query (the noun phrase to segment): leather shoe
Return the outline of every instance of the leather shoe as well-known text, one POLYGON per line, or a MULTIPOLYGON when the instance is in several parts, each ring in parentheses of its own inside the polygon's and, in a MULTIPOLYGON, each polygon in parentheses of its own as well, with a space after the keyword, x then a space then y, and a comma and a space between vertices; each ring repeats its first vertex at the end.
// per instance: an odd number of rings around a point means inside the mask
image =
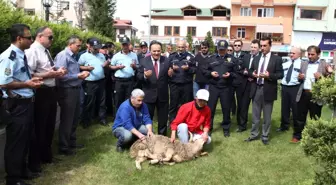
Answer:
POLYGON ((77 153, 73 150, 70 149, 66 150, 59 150, 59 154, 61 155, 70 156, 74 155, 77 153))
POLYGON ((224 137, 230 137, 230 132, 228 131, 223 131, 224 133, 224 137))
POLYGON ((120 146, 117 146, 116 149, 117 152, 121 153, 125 150, 120 146))
POLYGON ((292 138, 290 142, 293 143, 299 143, 300 141, 300 140, 296 138, 292 138))
POLYGON ((52 159, 44 160, 43 159, 42 164, 54 164, 52 163, 56 164, 54 163, 60 163, 61 161, 61 159, 53 157, 52 159))
POLYGON ((32 185, 30 184, 26 183, 22 181, 17 181, 19 182, 6 182, 6 185, 32 185))
POLYGON ((69 146, 73 149, 80 149, 84 148, 84 145, 82 144, 75 144, 77 145, 69 146))
POLYGON ((266 139, 262 139, 262 143, 265 145, 268 145, 269 143, 270 142, 266 139))
POLYGON ((27 180, 32 180, 37 178, 41 176, 40 173, 36 172, 32 172, 28 170, 29 171, 25 171, 27 172, 22 176, 22 179, 27 180))
POLYGON ((252 138, 250 137, 244 140, 245 142, 249 142, 257 140, 257 138, 252 138))
POLYGON ((240 133, 246 131, 246 129, 237 129, 236 132, 240 133))
POLYGON ((104 126, 108 126, 108 122, 106 120, 102 120, 101 119, 100 124, 104 126))
POLYGON ((288 129, 282 128, 281 127, 279 128, 275 131, 280 132, 284 132, 290 130, 287 128, 288 129))

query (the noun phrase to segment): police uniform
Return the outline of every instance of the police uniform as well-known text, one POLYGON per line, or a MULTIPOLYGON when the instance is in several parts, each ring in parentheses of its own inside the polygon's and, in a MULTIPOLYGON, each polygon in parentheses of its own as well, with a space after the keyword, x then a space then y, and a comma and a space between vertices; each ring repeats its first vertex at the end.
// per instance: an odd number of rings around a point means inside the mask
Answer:
MULTIPOLYGON (((138 59, 139 63, 141 60, 141 59, 145 58, 145 57, 148 53, 148 51, 145 52, 147 53, 142 53, 142 51, 137 55, 138 59)), ((148 47, 148 44, 144 41, 143 40, 140 44, 140 47, 144 46, 148 47)))
MULTIPOLYGON (((223 117, 222 126, 225 136, 229 136, 229 132, 231 123, 230 115, 230 111, 232 100, 232 85, 233 79, 237 76, 236 72, 238 67, 236 66, 237 62, 235 58, 231 55, 227 54, 221 57, 219 54, 214 54, 211 58, 209 63, 205 68, 204 75, 210 78, 209 83, 209 87, 210 97, 208 103, 211 110, 212 121, 211 122, 211 131, 213 128, 213 122, 216 110, 216 106, 219 97, 221 105, 223 117), (231 74, 228 78, 224 78, 221 76, 227 72, 231 74), (219 76, 215 78, 210 74, 213 72, 217 72, 219 76)), ((218 41, 218 47, 227 48, 228 44, 226 41, 218 41)))
MULTIPOLYGON (((33 107, 34 95, 33 90, 28 88, 22 88, 20 89, 2 89, 3 97, 3 101, 2 105, 6 111, 10 116, 7 121, 6 134, 6 142, 4 154, 5 164, 5 168, 7 175, 6 179, 8 184, 15 183, 21 181, 21 178, 25 176, 27 172, 26 159, 28 152, 30 137, 30 133, 33 122, 34 106, 33 107)), ((0 85, 5 85, 15 81, 24 82, 30 80, 31 76, 29 72, 27 61, 23 51, 13 45, 12 45, 0 55, 0 85)))
MULTIPOLYGON (((114 72, 109 68, 105 67, 104 69, 105 79, 105 87, 106 99, 105 103, 107 110, 105 111, 109 114, 114 115, 114 108, 113 97, 114 87, 115 83, 112 78, 113 74, 112 72, 114 72)), ((112 60, 113 54, 111 53, 107 54, 104 54, 105 58, 105 60, 110 61, 112 60)))
POLYGON ((87 53, 82 54, 78 62, 81 66, 91 66, 95 68, 91 71, 90 70, 90 74, 85 80, 85 85, 84 90, 85 94, 83 110, 82 117, 82 122, 85 127, 89 125, 93 118, 97 107, 99 120, 101 123, 106 124, 106 113, 105 96, 106 98, 105 91, 105 77, 103 65, 105 61, 105 56, 100 53, 94 54, 89 52, 85 52, 87 53))
POLYGON ((169 64, 172 69, 175 64, 180 69, 174 70, 173 76, 170 79, 169 83, 170 93, 170 97, 169 118, 170 122, 171 122, 175 119, 178 109, 179 105, 181 105, 188 102, 193 100, 194 99, 193 94, 193 75, 196 71, 195 59, 192 55, 187 52, 181 53, 179 53, 175 52, 170 55, 169 59, 169 64), (185 71, 182 68, 183 65, 188 65, 189 69, 185 71))

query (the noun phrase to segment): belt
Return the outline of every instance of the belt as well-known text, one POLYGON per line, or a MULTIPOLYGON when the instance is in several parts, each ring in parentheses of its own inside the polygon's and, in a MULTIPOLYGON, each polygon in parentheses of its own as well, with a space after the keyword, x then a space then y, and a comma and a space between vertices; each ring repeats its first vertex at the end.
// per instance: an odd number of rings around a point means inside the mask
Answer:
POLYGON ((3 100, 4 102, 9 101, 15 101, 16 104, 26 104, 35 102, 35 98, 34 96, 30 98, 23 98, 25 97, 19 98, 4 98, 3 100))
POLYGON ((265 85, 263 84, 257 84, 257 86, 262 87, 265 85))
POLYGON ((72 89, 81 89, 81 86, 71 86, 67 87, 57 87, 59 88, 72 89))
POLYGON ((39 88, 44 89, 55 89, 56 87, 55 86, 51 87, 44 85, 43 85, 39 88))
POLYGON ((294 85, 285 85, 281 84, 281 86, 290 87, 295 87, 300 86, 300 84, 294 85))
POLYGON ((310 92, 311 94, 312 91, 308 89, 305 89, 302 91, 306 92, 310 92))
POLYGON ((115 77, 115 80, 120 81, 133 81, 133 77, 127 78, 121 78, 115 77))

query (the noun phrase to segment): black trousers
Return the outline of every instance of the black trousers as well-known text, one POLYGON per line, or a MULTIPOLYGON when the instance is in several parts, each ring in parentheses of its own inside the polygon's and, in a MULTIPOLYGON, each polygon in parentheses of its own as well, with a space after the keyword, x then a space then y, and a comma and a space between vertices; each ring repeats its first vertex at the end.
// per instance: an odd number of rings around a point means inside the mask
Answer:
POLYGON ((225 131, 229 131, 230 129, 231 124, 230 111, 232 100, 232 87, 228 86, 229 87, 219 88, 213 85, 210 85, 209 88, 210 95, 208 103, 209 108, 210 106, 211 112, 211 129, 210 129, 212 132, 213 126, 214 118, 216 110, 217 103, 218 101, 218 97, 220 100, 223 118, 222 119, 222 124, 221 122, 222 127, 225 131))
POLYGON ((321 114, 322 106, 319 105, 315 103, 311 102, 312 98, 312 93, 308 91, 303 91, 300 99, 298 103, 297 102, 298 117, 297 121, 299 125, 299 127, 298 132, 293 134, 295 138, 299 139, 299 141, 302 137, 302 132, 306 124, 306 122, 308 111, 310 115, 310 118, 316 120, 320 118, 321 116, 321 114))
POLYGON ((7 184, 14 183, 20 181, 27 171, 27 158, 29 147, 30 137, 30 133, 32 128, 34 112, 34 105, 31 99, 5 99, 2 104, 6 112, 10 114, 10 118, 6 119, 7 123, 6 132, 6 141, 4 153, 5 166, 5 170, 7 174, 6 178, 7 184))
POLYGON ((194 99, 193 94, 193 83, 191 82, 189 83, 170 83, 169 85, 170 91, 170 95, 169 114, 169 122, 171 123, 175 118, 180 105, 182 105, 193 100, 194 99))
POLYGON ((52 141, 53 139, 55 126, 57 109, 57 95, 55 87, 43 87, 36 90, 34 109, 35 107, 34 116, 34 128, 32 132, 30 148, 29 153, 29 160, 28 164, 31 171, 38 171, 41 167, 41 163, 47 163, 52 161, 52 141))
POLYGON ((236 102, 238 101, 238 97, 237 92, 238 94, 237 90, 238 92, 238 87, 234 87, 233 85, 232 90, 232 100, 231 107, 231 111, 233 115, 236 115, 239 103, 240 102, 236 102))
POLYGON ((114 109, 113 99, 112 94, 114 94, 114 85, 112 80, 112 76, 111 78, 110 74, 105 74, 105 92, 106 98, 105 102, 106 110, 107 113, 113 115, 114 109))
POLYGON ((58 101, 61 111, 60 115, 59 136, 59 150, 67 150, 76 145, 76 131, 79 120, 80 100, 80 88, 82 87, 75 87, 71 88, 59 88, 57 89, 58 97, 58 101))
POLYGON ((133 77, 125 79, 117 78, 116 77, 115 90, 115 102, 116 112, 119 107, 126 99, 130 98, 131 93, 133 89, 133 77))
POLYGON ((248 117, 249 107, 252 99, 250 98, 251 84, 250 82, 247 82, 245 87, 241 86, 238 89, 239 94, 237 94, 238 103, 237 114, 237 120, 238 128, 242 130, 246 130, 247 128, 248 117))
POLYGON ((299 126, 297 120, 297 113, 298 115, 297 108, 297 104, 296 99, 298 91, 301 85, 289 86, 282 85, 281 98, 281 123, 280 128, 285 129, 285 130, 289 129, 290 123, 290 114, 292 110, 292 114, 293 124, 294 133, 298 133, 299 131, 299 126))
POLYGON ((98 115, 98 119, 101 121, 106 119, 106 115, 105 94, 105 79, 101 79, 103 80, 93 81, 86 81, 84 89, 84 91, 86 94, 84 100, 84 105, 83 109, 82 120, 81 120, 84 125, 88 125, 92 120, 95 116, 95 112, 97 109, 98 115))
POLYGON ((150 116, 152 121, 154 117, 155 108, 157 108, 158 129, 158 134, 163 135, 167 135, 167 126, 168 116, 167 111, 168 113, 169 102, 161 102, 158 100, 154 103, 146 103, 147 107, 148 107, 150 116))

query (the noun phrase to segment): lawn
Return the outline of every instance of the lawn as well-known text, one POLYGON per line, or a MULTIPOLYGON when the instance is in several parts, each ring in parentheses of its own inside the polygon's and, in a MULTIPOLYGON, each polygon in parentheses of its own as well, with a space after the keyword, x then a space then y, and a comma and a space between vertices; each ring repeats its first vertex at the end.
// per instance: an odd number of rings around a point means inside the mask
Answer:
MULTIPOLYGON (((133 184, 149 184, 153 185, 166 184, 176 184, 180 185, 193 184, 212 184, 253 185, 282 185, 311 184, 314 173, 314 160, 305 156, 299 144, 293 144, 289 143, 291 138, 292 130, 285 133, 278 133, 275 131, 280 123, 280 101, 276 101, 273 113, 272 126, 270 145, 266 146, 259 141, 249 143, 243 142, 249 135, 249 131, 240 134, 235 132, 236 128, 236 121, 234 120, 231 129, 232 133, 230 138, 224 138, 219 123, 221 120, 220 108, 218 106, 215 124, 215 131, 213 134, 212 145, 206 147, 209 155, 196 160, 171 166, 151 166, 147 163, 143 163, 143 171, 136 170, 134 160, 129 157, 128 152, 118 153, 115 150, 116 139, 112 136, 110 127, 104 127, 97 124, 92 126, 86 130, 79 128, 78 133, 79 142, 85 144, 86 148, 78 151, 77 155, 72 157, 56 156, 62 160, 61 163, 44 166, 44 170, 42 177, 32 182, 33 184, 48 185, 83 185, 90 184, 94 185, 133 184)), ((323 114, 323 118, 329 118, 331 114, 330 110, 324 107, 323 114)))

